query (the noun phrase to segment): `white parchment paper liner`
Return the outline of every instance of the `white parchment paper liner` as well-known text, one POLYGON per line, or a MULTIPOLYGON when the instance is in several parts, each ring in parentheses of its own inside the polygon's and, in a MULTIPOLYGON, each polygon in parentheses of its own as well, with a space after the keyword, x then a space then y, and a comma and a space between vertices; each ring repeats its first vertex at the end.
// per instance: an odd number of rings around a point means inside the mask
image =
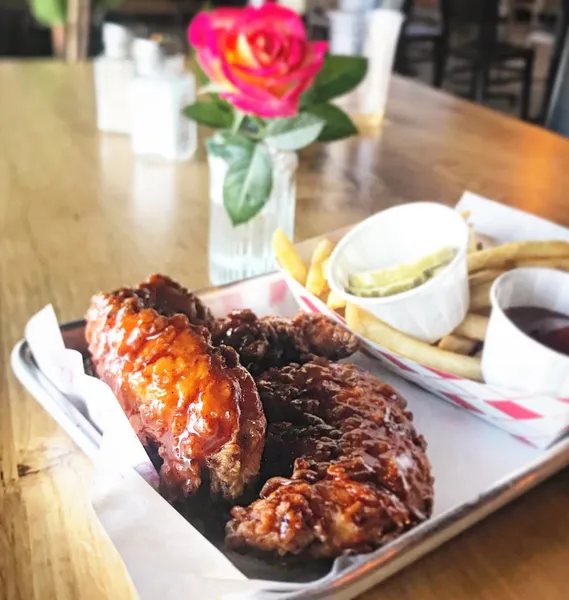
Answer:
MULTIPOLYGON (((26 337, 39 368, 70 402, 84 412, 87 405, 90 420, 105 432, 96 466, 92 497, 96 513, 124 561, 142 600, 167 600, 247 598, 284 598, 303 590, 320 586, 336 578, 345 568, 390 551, 390 544, 369 555, 339 559, 326 577, 310 584, 291 584, 246 578, 230 560, 172 508, 153 488, 157 483, 157 475, 138 439, 108 386, 85 374, 81 352, 66 349, 52 307, 48 306, 29 320, 26 337)), ((469 503, 537 458, 539 451, 473 418, 470 413, 443 402, 383 369, 377 361, 359 356, 354 361, 396 387, 407 399, 419 431, 425 435, 435 478, 435 506, 432 521, 441 523, 450 512, 469 503)), ((284 314, 274 293, 272 276, 269 281, 252 282, 207 294, 206 301, 219 315, 234 308, 251 307, 260 314, 284 314)), ((481 230, 505 241, 512 238, 511 223, 515 210, 466 194, 460 208, 485 209, 473 211, 474 222, 481 230)), ((518 223, 530 218, 535 228, 533 237, 562 237, 569 234, 568 230, 520 212, 518 223)), ((346 590, 337 597, 346 598, 354 595, 346 590)))
MULTIPOLYGON (((156 481, 156 474, 129 424, 108 387, 84 383, 92 379, 84 374, 81 352, 65 350, 52 308, 47 307, 30 320, 26 335, 39 367, 66 396, 53 397, 46 409, 55 414, 60 408, 66 415, 83 414, 67 421, 67 429, 76 426, 80 432, 86 420, 96 418, 100 428, 109 421, 105 405, 118 421, 97 444, 100 448, 93 488, 93 500, 96 513, 124 561, 141 598, 145 600, 186 600, 190 598, 285 598, 316 588, 328 595, 341 579, 345 587, 333 594, 335 598, 345 600, 366 589, 354 573, 344 574, 347 568, 383 557, 387 560, 396 550, 389 544, 368 555, 339 558, 326 576, 307 584, 268 582, 266 565, 257 558, 245 556, 237 568, 223 552, 203 537, 151 487, 156 481), (248 572, 249 579, 240 571, 241 567, 248 572)), ((377 361, 357 354, 351 360, 395 387, 407 400, 418 429, 428 441, 428 453, 435 479, 435 505, 431 521, 425 524, 432 528, 442 527, 457 508, 469 505, 486 492, 538 459, 539 451, 485 424, 468 413, 440 400, 384 370, 377 361)), ((218 315, 235 308, 252 305, 261 314, 293 314, 296 309, 291 298, 274 290, 286 291, 286 285, 277 275, 257 281, 253 280, 225 289, 207 292, 203 297, 218 315)), ((282 582, 296 581, 287 566, 271 572, 282 582)), ((84 349, 76 340, 81 325, 77 325, 71 338, 73 347, 84 349)), ((388 575, 380 568, 376 582, 388 575)), ((312 570, 312 562, 305 560, 306 566, 312 570)))
MULTIPOLYGON (((249 598, 260 590, 277 590, 281 592, 298 589, 299 585, 248 579, 216 548, 156 492, 158 476, 149 458, 110 388, 100 380, 85 374, 82 355, 78 351, 65 348, 53 307, 48 305, 29 320, 25 335, 39 368, 63 394, 86 402, 92 420, 104 431, 99 457, 96 463, 92 497, 96 513, 123 558, 139 594, 142 600, 176 600, 188 597, 188 593, 199 591, 199 598, 204 600, 220 598, 249 598)), ((263 594, 254 597, 269 597, 263 594)))

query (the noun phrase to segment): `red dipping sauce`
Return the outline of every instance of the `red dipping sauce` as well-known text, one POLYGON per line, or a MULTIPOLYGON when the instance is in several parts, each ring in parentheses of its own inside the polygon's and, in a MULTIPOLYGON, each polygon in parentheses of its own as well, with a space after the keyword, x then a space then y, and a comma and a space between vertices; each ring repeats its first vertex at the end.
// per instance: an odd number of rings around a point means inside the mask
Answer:
POLYGON ((521 330, 536 341, 549 348, 562 354, 569 356, 569 316, 557 312, 542 308, 532 307, 516 307, 505 310, 505 313, 512 322, 521 330))

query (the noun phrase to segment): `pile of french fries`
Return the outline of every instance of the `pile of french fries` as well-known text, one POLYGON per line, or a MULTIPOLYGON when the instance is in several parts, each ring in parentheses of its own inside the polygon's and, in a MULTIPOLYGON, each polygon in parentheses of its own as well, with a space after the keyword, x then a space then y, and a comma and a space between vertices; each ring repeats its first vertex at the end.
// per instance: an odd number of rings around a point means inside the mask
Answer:
MULTIPOLYGON (((420 364, 443 372, 482 382, 480 358, 487 329, 490 311, 490 289, 495 279, 505 272, 514 268, 530 266, 546 267, 569 271, 569 243, 562 241, 523 241, 494 245, 492 241, 480 238, 469 223, 470 234, 468 264, 470 293, 469 310, 463 322, 451 333, 432 345, 426 343, 394 329, 371 314, 339 297, 330 289, 326 280, 328 260, 335 246, 329 239, 323 239, 318 243, 308 264, 304 263, 293 244, 281 230, 276 231, 273 240, 273 249, 281 267, 312 294, 344 317, 349 328, 380 346, 420 364)), ((463 217, 468 221, 470 213, 463 213, 463 217)))
POLYGON ((293 244, 281 229, 275 231, 272 242, 273 250, 281 267, 311 293, 327 304, 330 309, 342 312, 346 305, 346 301, 329 288, 326 278, 328 260, 334 249, 336 244, 328 239, 323 239, 319 241, 313 253, 309 264, 305 265, 293 244))

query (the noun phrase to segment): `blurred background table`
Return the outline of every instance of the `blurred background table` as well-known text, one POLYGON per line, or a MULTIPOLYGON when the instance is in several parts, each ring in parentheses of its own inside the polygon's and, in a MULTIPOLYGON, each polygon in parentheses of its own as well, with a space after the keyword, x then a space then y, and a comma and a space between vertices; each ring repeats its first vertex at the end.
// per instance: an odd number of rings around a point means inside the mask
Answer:
MULTIPOLYGON (((99 135, 95 129, 92 73, 89 65, 67 66, 52 62, 0 62, 0 349, 2 353, 0 380, 0 599, 5 600, 131 599, 135 597, 122 563, 94 516, 89 499, 91 464, 10 373, 9 355, 29 316, 50 301, 63 321, 81 316, 93 292, 139 281, 152 271, 163 271, 192 287, 207 285, 208 168, 202 150, 192 162, 179 165, 157 165, 133 160, 128 138, 99 135)), ((398 77, 393 80, 384 127, 358 139, 314 148, 300 155, 296 238, 303 239, 352 223, 378 210, 397 203, 428 199, 454 204, 465 188, 568 225, 569 141, 546 131, 398 77)), ((569 474, 568 470, 363 596, 368 600, 496 600, 561 600, 567 597, 569 474)))
MULTIPOLYGON (((564 121, 569 119, 569 108, 552 106, 552 97, 559 70, 563 47, 569 26, 569 0, 399 0, 406 17, 396 61, 396 71, 453 93, 565 133, 565 128, 556 126, 560 120, 547 118, 554 111, 564 121)), ((82 4, 90 6, 90 27, 83 28, 90 33, 89 44, 78 44, 86 48, 91 57, 101 52, 101 27, 104 19, 128 24, 139 35, 163 33, 185 43, 187 24, 204 3, 199 0, 71 0, 67 3, 63 0, 0 0, 0 56, 40 57, 63 52, 64 32, 53 16, 63 12, 57 7, 82 4)), ((303 12, 311 36, 326 40, 330 32, 327 11, 339 7, 349 11, 362 4, 361 0, 276 0, 295 7, 303 12)), ((210 0, 211 5, 243 5, 248 0, 210 0)))

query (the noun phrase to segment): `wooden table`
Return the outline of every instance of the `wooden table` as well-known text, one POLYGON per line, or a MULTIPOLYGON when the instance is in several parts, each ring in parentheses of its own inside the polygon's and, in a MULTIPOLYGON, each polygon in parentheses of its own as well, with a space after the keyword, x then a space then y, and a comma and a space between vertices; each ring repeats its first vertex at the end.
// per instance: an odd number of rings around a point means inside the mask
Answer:
MULTIPOLYGON (((9 355, 29 316, 50 301, 63 321, 81 316, 93 292, 139 281, 152 271, 164 271, 191 287, 207 284, 206 244, 208 215, 207 168, 202 153, 191 163, 177 166, 152 166, 132 159, 127 138, 97 135, 94 124, 94 100, 91 68, 84 66, 68 67, 47 63, 0 63, 0 347, 2 354, 0 382, 0 600, 134 599, 135 595, 120 559, 98 524, 89 502, 91 465, 67 436, 22 388, 10 372, 9 355)), ((402 79, 393 79, 387 121, 381 131, 370 137, 313 149, 302 154, 298 193, 297 237, 304 238, 346 225, 394 203, 425 199, 454 204, 466 188, 569 225, 569 141, 539 129, 402 79)), ((567 470, 364 596, 367 600, 462 600, 559 600, 567 598, 569 551, 569 474, 567 470)))

